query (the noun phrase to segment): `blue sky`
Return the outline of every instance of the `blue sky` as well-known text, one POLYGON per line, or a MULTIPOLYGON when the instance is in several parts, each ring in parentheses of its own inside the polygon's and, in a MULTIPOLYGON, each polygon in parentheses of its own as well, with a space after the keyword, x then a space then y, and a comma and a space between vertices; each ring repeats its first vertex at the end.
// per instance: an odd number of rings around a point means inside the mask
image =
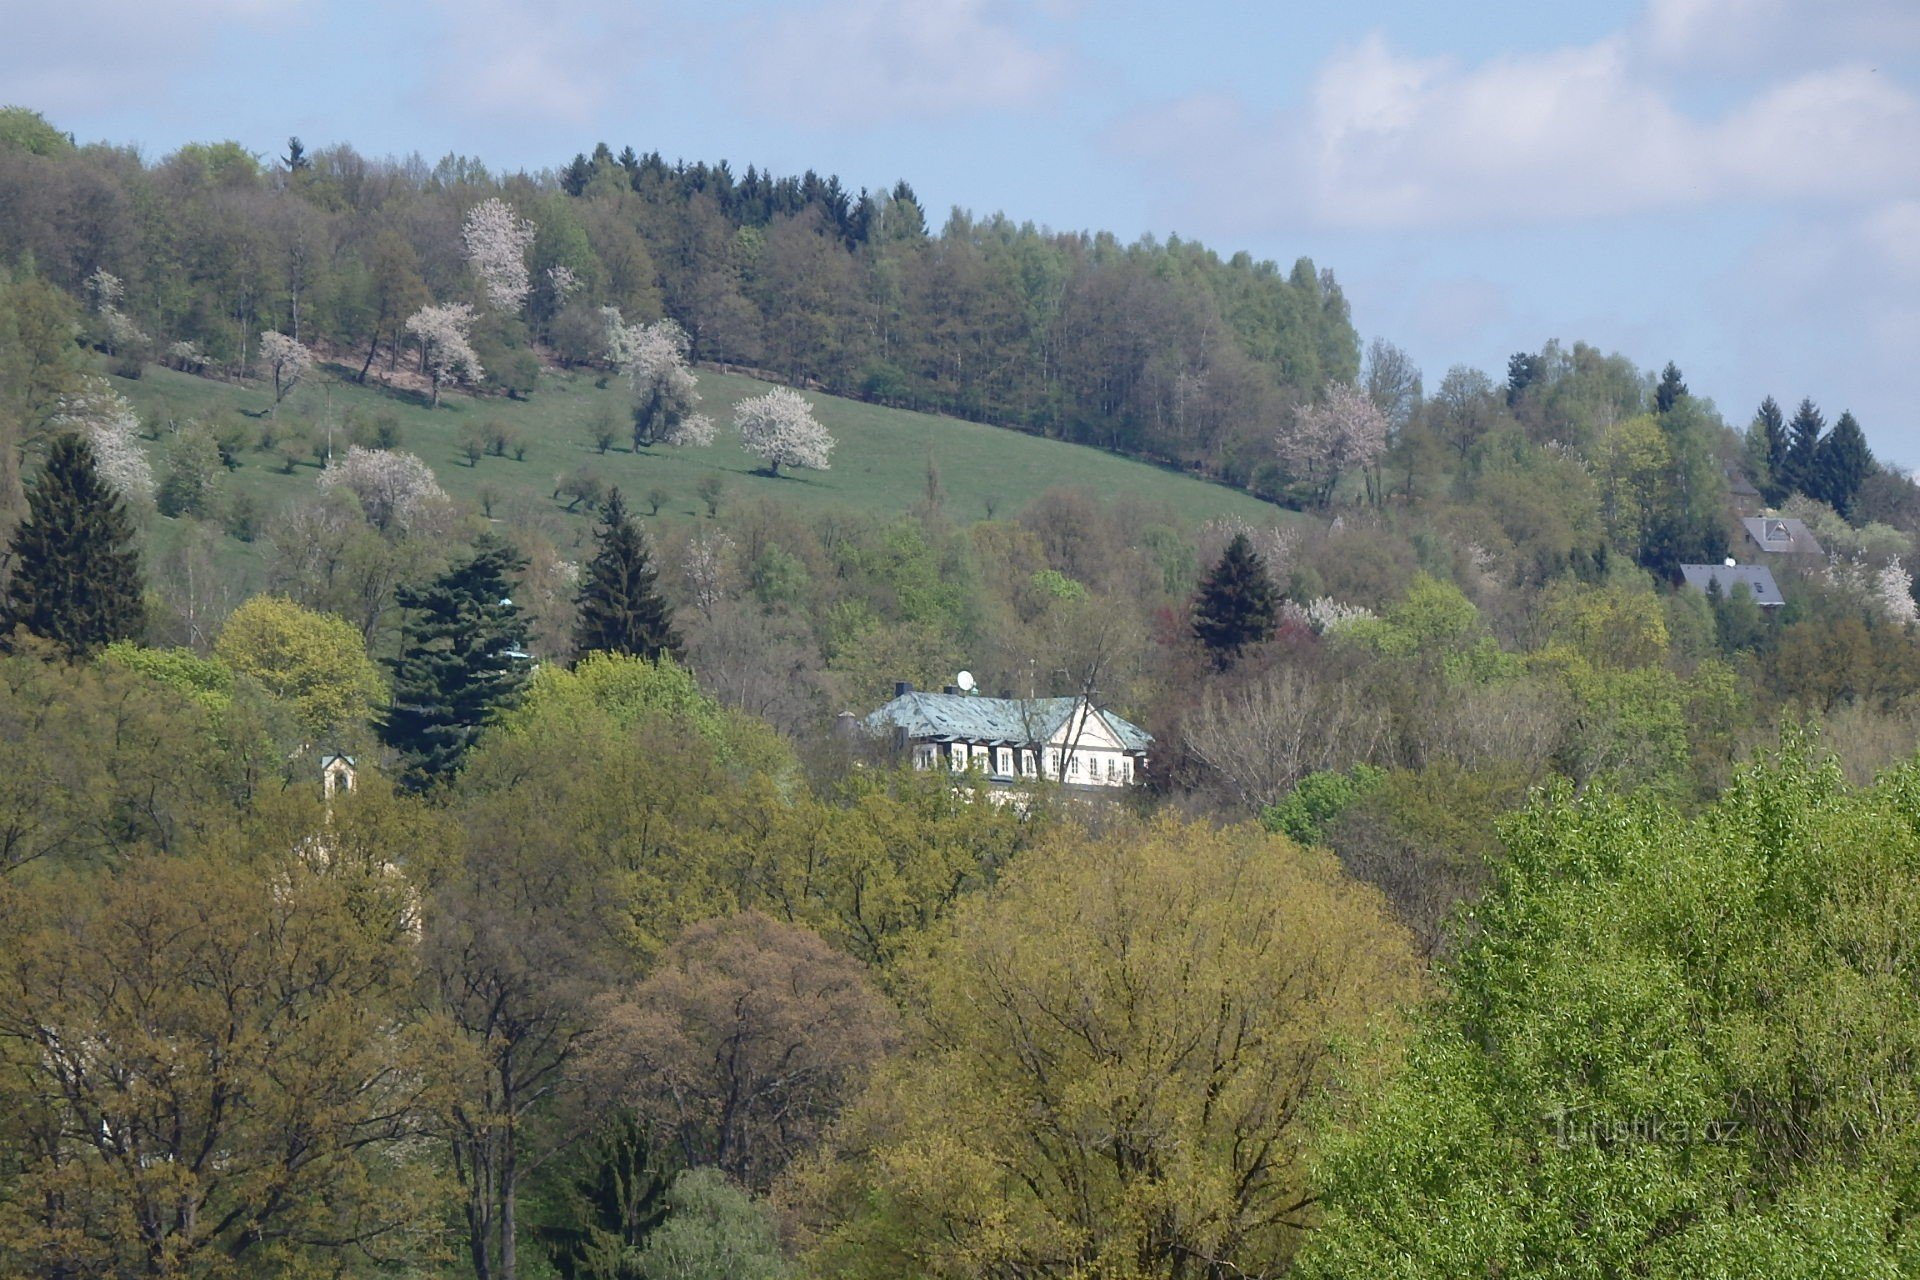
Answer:
POLYGON ((0 0, 0 101, 33 106, 82 138, 135 143, 154 159, 186 141, 231 138, 270 154, 296 133, 311 147, 346 140, 368 154, 475 154, 497 169, 551 167, 600 140, 668 155, 837 173, 853 188, 909 179, 936 217, 953 204, 1061 227, 1178 235, 1288 263, 1305 253, 1342 279, 1361 331, 1405 346, 1435 383, 1454 362, 1502 372, 1507 355, 1554 338, 1589 341, 1654 367, 1671 359, 1738 424, 1764 394, 1856 412, 1883 458, 1920 466, 1920 416, 1911 382, 1920 347, 1920 2, 1908 0, 1649 0, 1645 3, 1238 4, 1193 0, 1177 9, 1128 0, 716 0, 697 6, 579 0, 416 0, 405 7, 334 0, 0 0))

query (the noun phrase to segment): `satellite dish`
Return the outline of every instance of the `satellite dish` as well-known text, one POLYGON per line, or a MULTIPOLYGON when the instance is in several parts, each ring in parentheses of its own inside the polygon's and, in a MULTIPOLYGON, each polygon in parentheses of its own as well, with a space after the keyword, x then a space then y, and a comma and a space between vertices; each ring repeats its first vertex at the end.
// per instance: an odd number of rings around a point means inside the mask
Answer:
POLYGON ((971 673, 963 670, 957 674, 955 684, 962 692, 970 694, 976 690, 977 682, 971 673))

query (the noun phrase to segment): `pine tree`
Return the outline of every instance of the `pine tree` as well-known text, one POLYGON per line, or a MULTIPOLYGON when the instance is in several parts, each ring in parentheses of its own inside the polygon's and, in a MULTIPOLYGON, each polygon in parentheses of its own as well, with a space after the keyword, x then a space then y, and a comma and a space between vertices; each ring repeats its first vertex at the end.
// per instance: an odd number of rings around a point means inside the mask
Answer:
POLYGON ((598 551, 589 565, 578 596, 579 615, 575 635, 576 655, 600 651, 637 655, 654 661, 663 655, 679 656, 681 642, 674 630, 671 608, 657 591, 657 577, 641 529, 629 514, 617 489, 603 507, 601 526, 596 534, 598 551))
POLYGON ((1262 560, 1244 534, 1237 534, 1203 583, 1196 602, 1193 629, 1221 670, 1231 665, 1246 646, 1264 641, 1273 633, 1277 609, 1276 593, 1262 560))
POLYGON ((145 627, 143 592, 132 522, 118 494, 98 472, 92 448, 77 436, 65 435, 55 440, 40 479, 29 495, 29 513, 9 541, 15 568, 8 587, 7 614, 10 625, 50 641, 75 658, 90 653, 114 641, 139 638, 145 627))
POLYGON ((1816 451, 1814 496, 1826 502, 1842 515, 1850 519, 1861 484, 1874 471, 1876 464, 1859 426, 1850 412, 1843 412, 1831 431, 1820 442, 1816 451))
POLYGON ((1664 414, 1668 412, 1682 399, 1689 395, 1689 391, 1676 364, 1669 362, 1663 371, 1655 396, 1657 412, 1664 414))
POLYGON ((1803 398, 1790 425, 1790 437, 1782 473, 1776 480, 1788 493, 1797 492, 1815 496, 1813 491, 1817 486, 1817 458, 1819 439, 1825 425, 1823 417, 1810 398, 1803 398))
POLYGON ((1750 428, 1750 456, 1764 464, 1766 475, 1755 477, 1768 505, 1777 505, 1786 498, 1787 490, 1781 478, 1786 474, 1789 438, 1783 412, 1773 397, 1767 396, 1760 405, 1750 428))
POLYGON ((528 675, 527 622, 510 597, 511 577, 526 565, 506 542, 487 534, 476 543, 473 557, 449 569, 425 589, 403 588, 396 598, 407 614, 399 656, 394 664, 393 702, 381 728, 383 740, 402 755, 404 784, 419 791, 454 772, 490 718, 513 702, 528 675))

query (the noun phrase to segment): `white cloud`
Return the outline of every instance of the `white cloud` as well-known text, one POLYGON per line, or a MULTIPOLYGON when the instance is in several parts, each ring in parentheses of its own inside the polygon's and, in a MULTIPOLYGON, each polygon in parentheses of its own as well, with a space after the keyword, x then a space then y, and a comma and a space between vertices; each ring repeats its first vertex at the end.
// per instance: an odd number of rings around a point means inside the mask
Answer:
POLYGON ((549 125, 585 127, 617 98, 623 78, 636 70, 636 63, 659 47, 650 5, 606 3, 600 0, 434 0, 445 42, 433 61, 434 71, 425 95, 434 106, 490 123, 519 127, 549 125))
POLYGON ((1059 54, 1039 46, 1022 29, 1013 10, 993 0, 827 0, 820 4, 756 21, 742 32, 747 72, 742 81, 751 100, 769 114, 822 126, 850 126, 908 118, 941 118, 972 111, 1016 108, 1039 101, 1059 83, 1064 64, 1059 54))
POLYGON ((1730 70, 1775 70, 1808 62, 1868 53, 1882 57, 1920 48, 1920 9, 1909 0, 1650 0, 1635 35, 1654 58, 1672 64, 1730 70))
POLYGON ((1161 121, 1138 116, 1117 132, 1122 144, 1188 177, 1199 201, 1231 200, 1235 193, 1216 187, 1222 174, 1238 185, 1250 166, 1265 182, 1254 195, 1267 220, 1360 228, 1504 225, 1692 208, 1720 201, 1787 198, 1847 202, 1920 191, 1920 100, 1891 77, 1857 63, 1781 77, 1716 112, 1689 111, 1625 33, 1585 45, 1489 59, 1478 64, 1402 54, 1377 33, 1334 55, 1321 67, 1303 104, 1264 118, 1217 94, 1175 103, 1161 121))

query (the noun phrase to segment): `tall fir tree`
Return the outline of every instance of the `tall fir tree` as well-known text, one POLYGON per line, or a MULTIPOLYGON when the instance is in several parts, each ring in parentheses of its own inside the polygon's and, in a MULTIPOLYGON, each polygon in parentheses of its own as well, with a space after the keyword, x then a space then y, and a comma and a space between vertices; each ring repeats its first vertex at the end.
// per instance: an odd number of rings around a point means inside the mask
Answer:
POLYGON ((1810 398, 1803 398, 1789 426, 1789 440, 1783 473, 1777 480, 1788 493, 1804 493, 1811 496, 1818 483, 1816 470, 1820 437, 1825 425, 1823 416, 1810 398))
POLYGON ((1689 395, 1689 390, 1677 365, 1670 361, 1663 371, 1655 393, 1656 408, 1658 412, 1664 414, 1672 410, 1677 403, 1689 395))
POLYGON ((511 599, 512 577, 527 563, 504 541, 490 534, 478 540, 472 557, 450 569, 424 589, 403 588, 396 598, 407 614, 394 673, 392 704, 381 726, 382 739, 402 755, 402 784, 419 791, 453 774, 489 720, 512 703, 529 675, 528 622, 511 599))
POLYGON ((629 513, 617 488, 602 509, 602 523, 596 534, 598 548, 579 591, 575 643, 576 657, 599 651, 636 655, 655 661, 663 655, 680 656, 680 640, 674 629, 671 608, 658 592, 656 573, 641 529, 629 513))
POLYGON ((145 626, 142 582, 132 522, 120 497, 98 471, 91 446, 74 435, 63 435, 54 441, 41 476, 28 495, 28 517, 15 529, 9 544, 15 568, 7 590, 7 615, 10 625, 53 643, 70 656, 81 657, 115 641, 140 638, 145 626))
POLYGON ((1246 647, 1271 637, 1277 615, 1277 594, 1263 561, 1244 534, 1237 534, 1202 584, 1196 602, 1192 629, 1221 670, 1231 666, 1246 647))
POLYGON ((1788 492, 1781 479, 1786 473, 1789 438, 1785 417, 1777 401, 1770 395, 1763 399, 1749 429, 1749 456, 1757 465, 1756 470, 1764 468, 1764 474, 1754 477, 1768 505, 1777 505, 1784 500, 1788 492))
POLYGON ((1842 515, 1851 519, 1860 487, 1877 466, 1857 421, 1850 412, 1843 412, 1832 429, 1818 444, 1814 471, 1816 479, 1814 496, 1826 502, 1842 515))

